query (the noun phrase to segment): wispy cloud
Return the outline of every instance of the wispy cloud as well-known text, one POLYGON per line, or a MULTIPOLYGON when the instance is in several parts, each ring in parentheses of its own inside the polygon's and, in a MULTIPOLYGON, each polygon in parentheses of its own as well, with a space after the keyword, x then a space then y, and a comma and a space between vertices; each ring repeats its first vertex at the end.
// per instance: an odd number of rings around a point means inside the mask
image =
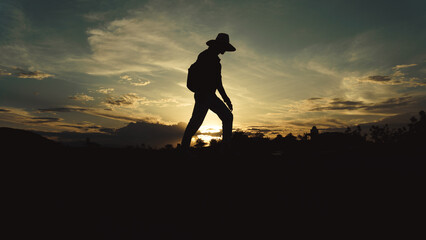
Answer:
POLYGON ((152 82, 148 81, 141 81, 139 80, 138 82, 134 82, 130 83, 131 85, 136 86, 146 86, 150 84, 152 82))
POLYGON ((133 86, 146 86, 150 84, 152 82, 148 80, 145 80, 139 77, 135 78, 128 75, 123 75, 121 76, 120 77, 120 82, 127 83, 133 86))
POLYGON ((74 107, 57 107, 55 108, 42 108, 38 109, 38 111, 43 113, 46 112, 50 112, 54 113, 58 112, 62 113, 73 112, 84 112, 89 110, 88 108, 74 107))
POLYGON ((164 13, 154 12, 147 8, 134 11, 127 17, 109 22, 104 28, 90 29, 87 31, 89 43, 93 52, 92 61, 89 72, 93 74, 120 74, 126 72, 150 72, 165 69, 185 69, 190 62, 188 58, 192 54, 189 50, 191 45, 197 45, 190 36, 195 34, 184 21, 182 16, 178 19, 174 19, 164 13))
POLYGON ((35 72, 28 71, 24 71, 17 74, 18 78, 30 78, 40 80, 45 79, 43 78, 53 77, 53 75, 46 73, 44 73, 40 71, 33 71, 35 72))
POLYGON ((54 77, 54 75, 37 70, 33 71, 26 70, 19 67, 12 67, 0 66, 0 76, 13 76, 19 78, 28 78, 40 80, 50 77, 54 77))
POLYGON ((1 69, 0 70, 0 76, 9 76, 13 74, 5 70, 1 69))
POLYGON ((120 76, 120 79, 129 81, 133 80, 131 79, 133 78, 128 75, 124 75, 120 76))
POLYGON ((158 116, 147 114, 136 116, 127 112, 122 112, 112 111, 111 109, 91 108, 84 108, 76 106, 63 106, 65 107, 43 108, 36 110, 41 113, 48 113, 52 114, 63 113, 70 113, 75 112, 84 113, 90 115, 106 118, 123 122, 136 122, 140 121, 151 122, 157 122, 166 124, 170 124, 164 121, 158 116))
POLYGON ((54 123, 63 121, 65 119, 60 118, 46 117, 33 117, 29 118, 32 119, 26 123, 35 123, 33 124, 42 123, 54 123))
POLYGON ((94 98, 85 94, 76 94, 72 96, 69 96, 68 98, 73 100, 85 102, 88 101, 93 101, 94 99, 94 98))
POLYGON ((392 73, 388 75, 375 75, 364 77, 359 79, 360 82, 366 82, 384 85, 399 85, 402 87, 417 87, 426 86, 426 81, 422 81, 420 77, 418 77, 420 74, 416 72, 403 72, 410 68, 419 65, 417 64, 408 64, 406 65, 397 65, 394 67, 392 67, 392 73))
POLYGON ((287 121, 286 124, 294 126, 297 128, 302 128, 306 133, 308 129, 309 129, 315 126, 320 129, 337 128, 343 128, 348 126, 348 122, 340 119, 330 118, 326 118, 321 118, 303 120, 291 121, 287 121))
POLYGON ((402 65, 397 65, 394 67, 393 68, 394 70, 398 70, 403 68, 407 68, 416 66, 419 64, 400 64, 402 65))
POLYGON ((113 88, 102 88, 104 87, 100 88, 97 90, 96 91, 96 92, 104 94, 108 94, 113 92, 115 89, 113 88))
POLYGON ((368 76, 368 77, 364 79, 360 79, 360 81, 364 81, 377 82, 388 82, 392 80, 391 77, 387 76, 376 75, 374 76, 368 76))
POLYGON ((133 105, 143 98, 138 96, 134 93, 130 93, 118 97, 114 97, 112 96, 108 97, 105 101, 106 104, 114 106, 128 106, 133 105))
POLYGON ((404 97, 400 97, 390 98, 380 102, 374 103, 367 103, 363 101, 352 101, 339 98, 335 98, 331 100, 324 104, 320 104, 310 109, 310 111, 337 111, 346 110, 344 111, 358 110, 376 112, 389 112, 389 109, 394 110, 400 107, 408 105, 414 103, 414 99, 409 96, 404 97))
POLYGON ((165 98, 154 100, 143 97, 140 96, 135 93, 129 93, 119 96, 108 96, 105 101, 105 105, 106 104, 110 107, 129 107, 134 108, 143 105, 153 105, 161 107, 163 107, 167 105, 172 103, 174 104, 178 104, 177 100, 170 98, 165 98))
POLYGON ((48 113, 64 112, 79 111, 77 110, 84 111, 83 109, 74 108, 70 108, 40 109, 39 111, 33 112, 18 108, 2 108, 3 111, 0 111, 0 122, 7 123, 11 126, 24 126, 28 129, 41 130, 56 132, 66 131, 89 132, 99 132, 99 128, 93 126, 97 126, 93 123, 87 122, 79 122, 75 123, 67 122, 64 118, 58 117, 44 116, 40 116, 41 114, 48 113))

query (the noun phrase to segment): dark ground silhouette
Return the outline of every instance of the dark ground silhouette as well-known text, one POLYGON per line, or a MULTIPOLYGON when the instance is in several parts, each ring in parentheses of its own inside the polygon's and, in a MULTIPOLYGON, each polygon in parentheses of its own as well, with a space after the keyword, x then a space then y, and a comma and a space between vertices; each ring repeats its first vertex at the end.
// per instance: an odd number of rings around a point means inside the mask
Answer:
POLYGON ((139 148, 107 148, 91 144, 86 147, 75 148, 63 146, 26 131, 0 128, 4 177, 3 206, 8 210, 5 216, 16 238, 41 236, 50 239, 241 239, 249 237, 261 239, 282 239, 295 234, 300 237, 308 235, 344 238, 353 237, 381 238, 400 234, 406 238, 422 230, 425 211, 424 185, 425 181, 425 124, 424 111, 418 119, 413 119, 406 129, 394 130, 376 126, 371 129, 369 136, 365 136, 358 128, 348 130, 344 133, 319 133, 314 130, 304 136, 278 136, 274 139, 266 139, 260 135, 250 136, 242 131, 233 133, 233 154, 223 154, 220 150, 220 143, 214 142, 210 146, 191 149, 191 159, 170 146, 158 150, 139 148))

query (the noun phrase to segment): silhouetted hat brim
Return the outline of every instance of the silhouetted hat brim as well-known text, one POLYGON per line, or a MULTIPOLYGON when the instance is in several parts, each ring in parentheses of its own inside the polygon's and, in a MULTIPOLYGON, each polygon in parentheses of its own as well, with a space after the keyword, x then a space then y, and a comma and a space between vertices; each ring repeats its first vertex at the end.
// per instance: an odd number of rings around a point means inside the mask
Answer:
POLYGON ((236 48, 232 45, 229 43, 219 41, 215 40, 210 40, 205 43, 209 46, 216 46, 220 47, 226 51, 231 51, 229 52, 236 51, 236 48))

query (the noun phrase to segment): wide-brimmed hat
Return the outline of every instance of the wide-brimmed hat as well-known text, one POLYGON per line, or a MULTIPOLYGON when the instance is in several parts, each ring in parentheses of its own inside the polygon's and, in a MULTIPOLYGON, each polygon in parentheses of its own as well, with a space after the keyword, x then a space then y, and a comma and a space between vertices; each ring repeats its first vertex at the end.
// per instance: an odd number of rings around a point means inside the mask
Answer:
POLYGON ((234 51, 237 49, 232 45, 230 44, 229 35, 225 33, 219 33, 216 38, 215 40, 210 40, 205 43, 210 47, 211 46, 217 46, 221 48, 226 51, 234 51))

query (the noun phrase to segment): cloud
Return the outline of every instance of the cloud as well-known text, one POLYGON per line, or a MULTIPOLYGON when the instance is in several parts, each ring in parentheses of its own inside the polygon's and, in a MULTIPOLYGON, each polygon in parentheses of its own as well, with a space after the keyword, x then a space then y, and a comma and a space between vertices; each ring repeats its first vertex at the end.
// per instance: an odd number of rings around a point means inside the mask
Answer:
POLYGON ((416 66, 419 64, 404 64, 400 65, 396 65, 395 67, 393 67, 394 70, 398 70, 403 68, 407 68, 416 66))
POLYGON ((41 130, 41 129, 50 131, 54 132, 63 131, 95 132, 101 132, 100 128, 95 128, 93 123, 86 122, 74 123, 70 123, 65 121, 65 119, 58 117, 43 116, 42 114, 48 113, 59 112, 64 112, 77 111, 76 108, 71 109, 64 108, 46 109, 40 110, 36 112, 30 112, 23 109, 15 108, 11 108, 9 107, 0 109, 0 122, 7 126, 20 128, 41 130))
POLYGON ((120 77, 120 82, 127 83, 133 86, 146 86, 150 84, 151 82, 152 81, 146 80, 142 79, 144 78, 136 77, 132 77, 128 75, 123 75, 121 76, 120 77))
POLYGON ((112 96, 108 97, 105 101, 106 104, 114 106, 126 106, 133 105, 143 98, 142 98, 138 96, 134 93, 130 93, 118 97, 114 97, 112 96))
POLYGON ((102 139, 109 138, 109 135, 114 134, 114 138, 105 142, 116 145, 133 145, 143 143, 153 146, 158 146, 169 143, 176 144, 182 136, 186 125, 182 123, 174 124, 170 124, 162 122, 157 118, 151 117, 135 117, 111 113, 97 109, 72 107, 45 108, 34 112, 30 112, 23 109, 6 107, 0 107, 0 121, 1 125, 11 127, 29 129, 43 132, 48 136, 57 136, 57 139, 66 141, 70 140, 75 141, 83 139, 82 136, 97 136, 102 139), (69 113, 72 112, 79 112, 95 116, 127 122, 127 127, 115 129, 86 121, 78 122, 70 122, 63 118, 59 117, 46 116, 45 114, 54 114, 69 113), (70 138, 67 137, 74 136, 70 138))
POLYGON ((105 110, 94 108, 84 108, 72 106, 68 106, 70 107, 66 107, 46 108, 38 109, 38 112, 43 113, 50 113, 54 114, 58 113, 62 113, 79 112, 91 115, 96 116, 107 118, 109 119, 127 122, 136 122, 140 121, 151 122, 162 122, 159 117, 153 116, 136 117, 130 114, 112 112, 111 110, 105 110))
POLYGON ((133 117, 129 115, 122 115, 115 113, 92 108, 84 108, 72 106, 64 106, 66 107, 46 108, 38 109, 38 111, 30 112, 23 109, 6 107, 0 107, 0 122, 5 126, 24 128, 39 131, 45 136, 52 137, 61 141, 80 141, 89 136, 94 142, 119 146, 144 144, 156 147, 161 147, 167 144, 174 144, 179 143, 186 125, 185 123, 170 124, 164 123, 153 117, 133 117), (101 125, 85 121, 75 123, 67 121, 61 117, 44 115, 47 114, 54 114, 71 113, 78 112, 111 119, 129 122, 125 127, 116 129, 105 127, 101 125))
POLYGON ((142 105, 154 105, 160 107, 164 107, 171 103, 177 104, 178 103, 176 99, 170 98, 166 98, 155 100, 148 99, 145 97, 141 97, 134 93, 129 93, 121 96, 110 96, 105 100, 105 104, 106 104, 110 107, 131 107, 133 108, 142 105))
POLYGON ((323 100, 322 99, 324 98, 315 97, 307 99, 309 101, 323 100))
POLYGON ((275 133, 276 131, 280 131, 275 129, 261 128, 248 128, 247 131, 257 133, 261 133, 266 134, 275 133))
POLYGON ((112 128, 101 127, 103 126, 98 125, 88 122, 81 122, 83 123, 73 124, 62 124, 59 126, 75 129, 79 132, 86 133, 92 133, 94 132, 99 133, 103 133, 110 134, 114 132, 116 130, 112 128))
POLYGON ((8 76, 12 75, 12 73, 5 71, 7 70, 0 69, 0 76, 8 76))
POLYGON ((117 136, 128 144, 139 144, 143 143, 148 144, 154 146, 163 146, 166 144, 174 144, 178 143, 183 135, 186 125, 187 124, 181 123, 170 125, 166 125, 158 123, 152 123, 140 121, 141 122, 131 123, 124 127, 117 130, 116 133, 117 136))
POLYGON ((111 93, 116 89, 112 88, 98 88, 100 89, 96 90, 96 92, 103 93, 103 94, 107 94, 111 93))
POLYGON ((408 96, 404 97, 400 97, 390 98, 384 101, 377 103, 363 106, 364 109, 368 111, 374 111, 393 110, 397 110, 394 108, 397 108, 411 104, 415 102, 411 96, 408 96))
POLYGON ((87 113, 96 116, 104 117, 110 119, 127 122, 136 122, 140 121, 153 122, 158 122, 161 120, 157 117, 152 117, 148 116, 142 117, 136 117, 131 115, 125 114, 110 113, 110 110, 98 111, 100 110, 92 110, 85 113, 87 113))
POLYGON ((45 78, 51 77, 55 76, 47 73, 44 73, 40 71, 33 71, 35 72, 28 71, 24 71, 26 72, 22 72, 18 73, 17 77, 20 78, 30 78, 40 80, 44 79, 45 78))
MULTIPOLYGON (((163 70, 176 70, 182 72, 186 70, 193 60, 194 56, 193 49, 196 47, 205 46, 205 42, 212 37, 203 28, 203 24, 194 22, 192 16, 199 14, 198 10, 201 6, 181 4, 173 6, 165 1, 161 3, 150 2, 142 8, 136 9, 129 11, 126 17, 108 22, 96 28, 87 29, 88 40, 92 53, 87 71, 92 74, 106 75, 111 74, 121 74, 130 72, 147 73, 151 73, 163 70)), ((129 80, 132 76, 125 74, 122 79, 129 80)))
POLYGON ((134 86, 146 86, 150 84, 152 82, 148 81, 145 81, 139 80, 136 82, 131 82, 130 84, 134 86))
POLYGON ((105 20, 108 14, 107 12, 91 12, 83 15, 84 19, 85 19, 90 22, 96 22, 105 20))
POLYGON ((27 122, 30 123, 36 123, 34 124, 41 123, 45 123, 60 122, 64 120, 65 119, 60 118, 46 117, 32 117, 30 121, 27 122))
POLYGON ((70 99, 78 101, 93 101, 94 99, 94 98, 85 94, 76 94, 72 96, 69 96, 69 100, 70 99))
POLYGON ((84 112, 89 110, 87 108, 71 107, 58 107, 56 108, 41 108, 37 110, 40 112, 54 112, 52 113, 59 112, 63 113, 66 112, 84 112))
POLYGON ((363 101, 353 101, 347 100, 340 98, 335 98, 330 102, 330 106, 331 105, 335 107, 345 106, 348 107, 354 106, 358 106, 363 104, 363 101))
POLYGON ((340 110, 355 110, 359 109, 364 105, 364 101, 354 101, 346 100, 339 98, 333 98, 335 99, 329 100, 325 103, 317 104, 313 105, 316 107, 311 108, 310 111, 321 111, 340 110))
POLYGON ((40 80, 50 77, 54 77, 54 75, 42 72, 37 70, 33 71, 25 70, 21 68, 17 67, 11 67, 1 66, 0 64, 0 67, 3 69, 0 69, 0 76, 14 76, 18 78, 28 78, 40 80))
POLYGON ((412 71, 406 70, 409 68, 420 65, 418 64, 406 64, 404 65, 397 65, 394 67, 392 67, 392 73, 388 75, 373 75, 365 77, 359 79, 360 82, 367 82, 384 85, 401 85, 401 87, 417 87, 426 86, 426 82, 421 82, 421 74, 417 71, 412 71))
POLYGON ((130 123, 124 127, 116 129, 106 128, 102 128, 101 126, 93 125, 78 125, 66 126, 80 131, 76 132, 74 131, 56 132, 40 132, 41 135, 48 137, 57 139, 58 141, 67 142, 81 142, 88 138, 93 142, 108 146, 115 146, 119 147, 128 146, 139 146, 143 144, 154 147, 162 147, 168 144, 176 144, 180 142, 182 136, 186 126, 182 123, 168 125, 159 123, 155 123, 143 121, 139 121, 130 123), (97 132, 87 132, 87 128, 95 129, 97 132))
POLYGON ((123 75, 119 77, 121 78, 119 79, 130 81, 133 79, 128 75, 123 75))
POLYGON ((339 98, 335 98, 322 105, 311 108, 310 111, 333 111, 346 110, 350 111, 354 110, 358 110, 370 112, 383 112, 383 111, 387 112, 390 110, 396 110, 400 107, 415 103, 415 102, 411 96, 407 96, 403 97, 399 97, 389 98, 383 101, 375 103, 367 103, 363 101, 352 101, 339 98))
POLYGON ((286 122, 287 124, 295 126, 299 128, 301 127, 306 130, 305 131, 315 126, 319 129, 338 128, 345 128, 349 124, 345 121, 340 120, 342 119, 328 118, 318 118, 316 119, 301 120, 293 121, 288 121, 286 122))
POLYGON ((387 82, 392 80, 391 77, 387 76, 376 75, 374 76, 369 76, 365 79, 361 79, 361 81, 365 81, 378 82, 387 82))

